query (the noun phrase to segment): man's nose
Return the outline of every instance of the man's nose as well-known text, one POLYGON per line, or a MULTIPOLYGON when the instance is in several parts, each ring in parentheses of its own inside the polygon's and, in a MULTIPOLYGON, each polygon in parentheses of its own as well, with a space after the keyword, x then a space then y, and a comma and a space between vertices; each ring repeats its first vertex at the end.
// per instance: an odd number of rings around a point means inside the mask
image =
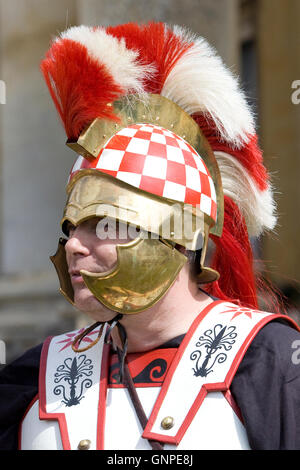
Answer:
POLYGON ((67 255, 81 255, 85 256, 89 255, 90 251, 88 241, 78 226, 72 233, 67 242, 65 246, 65 248, 67 255))

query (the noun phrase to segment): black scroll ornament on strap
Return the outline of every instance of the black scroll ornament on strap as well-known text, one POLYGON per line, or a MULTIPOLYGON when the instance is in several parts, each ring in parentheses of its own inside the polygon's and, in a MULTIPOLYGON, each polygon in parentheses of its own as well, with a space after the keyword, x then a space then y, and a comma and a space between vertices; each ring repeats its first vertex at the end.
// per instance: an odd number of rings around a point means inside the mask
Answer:
MULTIPOLYGON (((134 384, 149 383, 160 383, 162 382, 167 369, 168 364, 166 360, 162 358, 158 358, 153 360, 137 375, 133 379, 134 384)), ((111 366, 109 374, 109 384, 116 384, 120 383, 119 368, 119 362, 111 366)))
POLYGON ((167 369, 167 363, 164 359, 158 358, 150 362, 134 379, 134 383, 156 383, 160 381, 164 375, 167 369))
POLYGON ((236 330, 236 326, 225 326, 218 324, 211 329, 206 330, 203 335, 199 337, 199 341, 195 344, 198 349, 191 353, 190 358, 192 361, 196 361, 195 366, 193 369, 195 377, 196 376, 206 377, 209 373, 213 372, 213 368, 216 363, 222 363, 226 361, 228 355, 224 352, 219 351, 223 349, 227 351, 231 350, 237 336, 236 330), (201 357, 205 354, 203 350, 206 350, 206 356, 201 364, 201 357))
POLYGON ((86 355, 81 354, 78 358, 69 358, 65 359, 64 363, 58 366, 54 375, 55 377, 54 382, 57 383, 63 381, 67 383, 65 385, 61 384, 56 386, 52 392, 56 395, 60 395, 62 392, 63 398, 62 403, 69 407, 79 404, 84 397, 83 393, 84 389, 90 388, 92 385, 92 380, 84 377, 90 377, 93 373, 92 369, 93 369, 92 361, 90 359, 86 359, 86 355))

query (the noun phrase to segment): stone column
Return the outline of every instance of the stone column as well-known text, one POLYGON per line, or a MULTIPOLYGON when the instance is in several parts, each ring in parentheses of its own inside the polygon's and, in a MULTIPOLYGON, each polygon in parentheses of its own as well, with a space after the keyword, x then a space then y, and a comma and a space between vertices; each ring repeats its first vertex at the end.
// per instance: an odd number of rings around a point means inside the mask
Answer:
POLYGON ((28 348, 44 340, 47 335, 69 330, 75 325, 73 309, 59 294, 57 276, 48 256, 56 251, 57 239, 60 234, 60 220, 65 200, 65 185, 74 155, 64 144, 66 137, 39 69, 39 64, 47 49, 51 38, 69 25, 76 23, 76 5, 74 0, 61 0, 57 2, 46 0, 0 0, 0 79, 4 81, 6 90, 6 104, 0 104, 1 165, 0 180, 0 240, 1 244, 0 269, 0 340, 5 340, 8 362, 28 348))
POLYGON ((280 287, 293 286, 300 293, 299 284, 294 281, 300 280, 300 245, 299 241, 300 225, 299 211, 300 207, 300 187, 299 183, 300 169, 300 106, 299 99, 300 95, 298 91, 298 102, 292 99, 292 95, 296 90, 292 88, 293 81, 300 80, 300 2, 296 0, 259 0, 258 5, 258 21, 259 71, 260 94, 259 99, 260 121, 260 135, 266 163, 271 172, 278 206, 278 224, 275 232, 264 239, 264 255, 267 271, 271 273, 272 278, 280 287))
POLYGON ((71 151, 64 147, 65 135, 39 69, 40 62, 49 45, 50 39, 59 31, 66 27, 66 22, 75 22, 75 8, 73 0, 65 0, 53 3, 49 1, 27 0, 12 0, 8 2, 1 0, 1 78, 6 83, 6 104, 2 105, 2 195, 2 262, 1 271, 6 274, 23 273, 40 270, 49 270, 48 256, 55 248, 56 239, 60 232, 59 223, 65 198, 64 188, 70 165, 74 158, 71 151))
POLYGON ((102 0, 77 0, 78 19, 80 23, 88 25, 114 25, 120 23, 158 21, 185 26, 193 32, 203 36, 216 47, 226 63, 231 67, 239 63, 238 50, 238 0, 185 0, 184 2, 181 0, 124 0, 120 1, 102 0))

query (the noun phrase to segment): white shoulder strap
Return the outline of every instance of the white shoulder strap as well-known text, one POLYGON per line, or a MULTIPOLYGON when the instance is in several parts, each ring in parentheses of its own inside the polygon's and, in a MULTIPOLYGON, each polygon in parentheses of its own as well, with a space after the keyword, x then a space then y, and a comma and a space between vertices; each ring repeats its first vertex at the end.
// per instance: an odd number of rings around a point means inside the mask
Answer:
MULTIPOLYGON (((98 403, 102 392, 106 394, 106 384, 102 383, 107 379, 101 377, 101 366, 106 360, 108 345, 104 345, 105 327, 99 340, 94 346, 83 352, 75 353, 71 347, 74 340, 81 330, 75 331, 55 337, 49 338, 44 344, 42 352, 39 382, 40 419, 58 419, 64 450, 77 449, 78 443, 88 437, 91 442, 90 449, 101 448, 101 441, 104 437, 98 431, 98 421, 103 421, 104 417, 98 416, 95 412, 98 408, 98 403)), ((86 336, 79 347, 86 346, 96 338, 99 332, 99 327, 86 336)))
POLYGON ((215 391, 228 391, 236 371, 248 347, 259 330, 270 321, 281 318, 287 319, 287 317, 268 313, 238 306, 229 302, 217 301, 205 308, 194 322, 185 337, 172 363, 164 382, 157 400, 143 434, 143 438, 158 440, 166 443, 178 445, 202 403, 208 392, 215 391), (172 427, 165 429, 165 418, 171 416, 172 427))

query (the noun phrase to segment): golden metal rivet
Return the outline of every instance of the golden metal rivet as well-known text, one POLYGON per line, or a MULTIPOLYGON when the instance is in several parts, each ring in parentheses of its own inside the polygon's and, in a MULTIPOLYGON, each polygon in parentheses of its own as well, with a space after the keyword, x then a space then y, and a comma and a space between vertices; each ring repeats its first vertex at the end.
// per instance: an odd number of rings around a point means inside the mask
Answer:
POLYGON ((174 128, 174 124, 171 124, 171 128, 174 128))
POLYGON ((90 448, 91 442, 91 441, 87 439, 84 439, 80 441, 78 445, 78 450, 88 450, 90 448))
POLYGON ((103 134, 103 138, 106 138, 106 136, 107 135, 103 134))
POLYGON ((160 117, 158 115, 156 118, 156 121, 159 121, 160 119, 160 117))
POLYGON ((186 137, 186 135, 182 135, 182 138, 185 139, 186 137))
POLYGON ((174 425, 174 418, 170 416, 166 416, 161 422, 161 427, 166 430, 171 429, 174 425))

